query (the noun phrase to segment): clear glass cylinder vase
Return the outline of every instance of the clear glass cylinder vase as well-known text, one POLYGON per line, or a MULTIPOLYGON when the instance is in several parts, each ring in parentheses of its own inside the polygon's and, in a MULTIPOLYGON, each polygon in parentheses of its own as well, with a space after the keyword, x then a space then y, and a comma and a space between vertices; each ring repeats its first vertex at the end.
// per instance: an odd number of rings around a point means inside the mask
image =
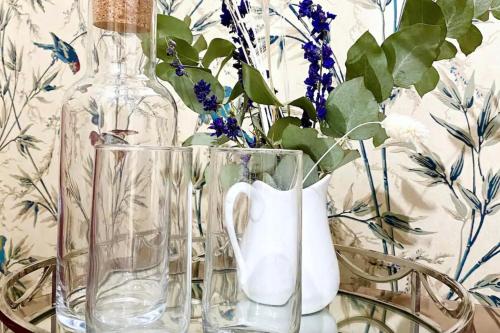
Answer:
POLYGON ((185 231, 191 225, 190 210, 192 193, 191 178, 191 148, 154 147, 122 145, 99 145, 97 149, 93 185, 92 220, 90 230, 89 263, 86 302, 86 329, 87 333, 164 332, 186 333, 190 320, 190 277, 188 263, 190 252, 184 250, 190 242, 190 233, 185 231))
POLYGON ((298 151, 255 149, 234 149, 214 148, 211 152, 209 176, 209 206, 203 303, 203 324, 205 333, 299 333, 301 305, 302 175, 302 152, 298 151))
POLYGON ((71 331, 85 329, 85 295, 88 266, 88 232, 91 216, 91 188, 94 164, 94 146, 101 144, 122 144, 168 146, 175 144, 177 121, 177 108, 171 95, 158 81, 155 75, 155 6, 153 0, 90 0, 87 38, 87 68, 85 76, 68 90, 62 109, 61 121, 60 192, 59 223, 57 249, 57 293, 56 306, 59 323, 71 331))

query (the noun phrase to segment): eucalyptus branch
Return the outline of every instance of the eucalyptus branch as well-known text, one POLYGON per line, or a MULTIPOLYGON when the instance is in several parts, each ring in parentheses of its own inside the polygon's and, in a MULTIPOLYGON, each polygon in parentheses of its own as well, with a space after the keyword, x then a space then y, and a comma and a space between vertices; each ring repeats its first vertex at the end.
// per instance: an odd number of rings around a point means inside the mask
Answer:
POLYGON ((355 131, 365 126, 370 125, 374 125, 376 124, 381 125, 381 124, 380 120, 376 122, 367 122, 359 125, 355 127, 349 131, 342 137, 335 142, 318 160, 309 171, 304 178, 305 179, 303 183, 308 179, 310 175, 314 172, 324 158, 326 158, 331 151, 339 145, 344 143, 344 139, 345 141, 349 136, 351 134, 355 131))

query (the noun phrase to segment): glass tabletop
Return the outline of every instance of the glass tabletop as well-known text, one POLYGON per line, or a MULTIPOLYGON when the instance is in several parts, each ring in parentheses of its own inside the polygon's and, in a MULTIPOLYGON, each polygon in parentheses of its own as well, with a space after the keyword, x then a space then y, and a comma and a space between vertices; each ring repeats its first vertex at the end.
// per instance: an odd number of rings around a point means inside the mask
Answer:
MULTIPOLYGON (((302 317, 301 333, 331 333, 338 332, 369 333, 373 332, 392 333, 423 333, 440 332, 453 333, 466 332, 474 316, 470 298, 461 286, 446 276, 421 265, 371 251, 347 247, 335 246, 343 274, 340 292, 330 305, 321 312, 302 317), (445 296, 448 290, 453 290, 457 296, 456 300, 448 301, 445 296), (383 267, 395 267, 389 271, 385 269, 377 271, 368 269, 373 265, 383 267), (436 289, 440 283, 446 288, 436 289), (362 266, 368 261, 370 266, 362 266)), ((32 333, 64 332, 57 329, 53 306, 56 258, 49 258, 34 263, 17 272, 10 274, 0 285, 0 323, 0 333, 12 332, 17 333, 32 333), (21 284, 24 290, 17 288, 21 284)), ((193 283, 193 295, 192 318, 189 333, 202 333, 201 312, 202 279, 193 283)), ((203 276, 203 269, 193 268, 193 276, 203 276)))
MULTIPOLYGON (((326 333, 349 332, 357 333, 361 332, 370 333, 431 333, 438 332, 427 325, 416 317, 413 317, 380 303, 367 299, 362 296, 354 295, 342 290, 335 299, 327 308, 320 312, 302 317, 300 333, 326 333)), ((32 321, 32 323, 42 331, 50 332, 54 324, 54 311, 51 309, 46 315, 32 321)), ((193 318, 189 329, 189 333, 203 333, 202 329, 201 318, 193 318)), ((195 300, 193 307, 193 315, 198 316, 201 312, 200 303, 195 300)), ((42 304, 42 300, 37 300, 42 304)))

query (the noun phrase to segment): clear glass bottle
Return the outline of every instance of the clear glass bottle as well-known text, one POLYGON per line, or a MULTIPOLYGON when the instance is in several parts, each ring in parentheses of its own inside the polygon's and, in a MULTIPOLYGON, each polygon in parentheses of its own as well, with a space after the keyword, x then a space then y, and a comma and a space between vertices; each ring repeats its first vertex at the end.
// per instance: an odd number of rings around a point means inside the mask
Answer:
POLYGON ((175 142, 177 123, 177 108, 171 95, 157 80, 152 59, 156 59, 156 17, 154 0, 90 0, 88 32, 87 37, 87 70, 84 78, 68 90, 62 110, 61 124, 60 197, 57 255, 58 259, 56 308, 59 323, 68 331, 85 331, 85 292, 88 269, 88 231, 91 215, 91 190, 94 162, 94 146, 100 144, 123 144, 172 146, 175 142), (149 50, 144 53, 143 46, 149 50))

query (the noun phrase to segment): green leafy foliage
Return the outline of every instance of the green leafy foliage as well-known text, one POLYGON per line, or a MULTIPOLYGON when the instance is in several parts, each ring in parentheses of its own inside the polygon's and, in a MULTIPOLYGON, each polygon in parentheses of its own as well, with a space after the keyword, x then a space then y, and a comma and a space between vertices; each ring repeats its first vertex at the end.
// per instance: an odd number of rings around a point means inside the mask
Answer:
POLYGON ((492 0, 491 7, 491 12, 492 14, 495 18, 500 20, 500 0, 492 0))
POLYGON ((194 92, 194 84, 202 80, 211 84, 212 90, 215 94, 220 104, 224 98, 224 89, 217 79, 208 71, 198 68, 185 68, 186 75, 181 76, 177 76, 174 69, 170 64, 163 62, 158 65, 156 69, 157 75, 159 78, 170 83, 185 104, 192 110, 198 113, 204 113, 203 105, 198 101, 194 92))
POLYGON ((172 37, 171 40, 175 42, 176 46, 176 52, 178 57, 182 64, 187 65, 194 66, 198 65, 199 61, 199 53, 196 49, 183 39, 172 37))
POLYGON ((316 110, 313 104, 308 98, 304 97, 301 97, 287 104, 291 105, 289 106, 294 106, 299 108, 306 112, 309 116, 312 121, 316 121, 317 117, 317 116, 316 110))
POLYGON ((404 28, 387 38, 382 46, 388 59, 389 68, 393 74, 395 85, 404 88, 408 88, 420 81, 423 75, 432 65, 439 53, 440 47, 444 40, 442 36, 442 27, 435 25, 431 25, 419 23, 404 28))
POLYGON ((434 90, 439 82, 440 79, 439 74, 435 68, 434 67, 430 67, 423 76, 421 80, 419 82, 415 84, 415 87, 417 91, 421 97, 425 95, 425 94, 434 90))
POLYGON ((375 38, 367 31, 358 39, 348 52, 346 64, 347 72, 347 81, 359 77, 364 77, 365 86, 371 91, 379 103, 385 100, 390 96, 394 83, 392 76, 389 70, 386 57, 382 49, 378 44, 375 38))
MULTIPOLYGON (((387 134, 385 129, 381 127, 380 126, 378 130, 376 133, 373 137, 373 144, 375 147, 379 147, 383 144, 384 144, 387 139, 389 139, 389 137, 387 134)), ((383 116, 381 113, 380 116, 383 116)))
POLYGON ((198 52, 198 53, 203 51, 207 49, 208 45, 206 40, 204 36, 202 35, 200 35, 197 39, 193 46, 198 52))
POLYGON ((232 89, 231 93, 229 97, 228 102, 230 102, 234 100, 240 96, 244 93, 243 85, 241 81, 238 81, 232 89))
POLYGON ((302 151, 310 156, 314 162, 318 162, 325 154, 327 155, 320 161, 319 165, 322 171, 329 173, 337 169, 341 166, 359 157, 358 151, 344 150, 338 145, 326 154, 327 151, 336 143, 336 140, 332 138, 322 138, 318 137, 318 133, 315 129, 309 128, 299 128, 298 126, 290 125, 284 130, 282 137, 282 146, 286 149, 302 150, 302 151))
POLYGON ((471 25, 469 30, 462 36, 458 39, 459 44, 461 49, 464 54, 468 55, 472 53, 482 44, 483 38, 482 34, 479 29, 475 26, 471 25))
POLYGON ((424 24, 437 26, 441 27, 441 33, 446 37, 447 32, 445 16, 444 16, 443 12, 438 4, 431 0, 408 0, 405 6, 400 25, 400 29, 408 27, 420 23, 424 24))
POLYGON ((278 119, 272 126, 269 131, 268 134, 268 139, 272 142, 277 144, 280 143, 283 135, 284 130, 290 125, 294 125, 298 127, 302 124, 299 118, 293 117, 286 117, 284 118, 278 119))
POLYGON ((199 145, 202 146, 215 146, 219 144, 220 143, 218 139, 214 136, 211 135, 207 133, 195 133, 195 134, 191 136, 182 143, 182 146, 186 147, 199 145))
POLYGON ((262 76, 260 72, 256 69, 244 63, 243 64, 243 86, 246 93, 253 101, 259 104, 265 105, 269 105, 282 106, 281 102, 278 99, 275 94, 271 90, 262 76))
POLYGON ((176 38, 181 39, 185 41, 191 45, 193 41, 193 35, 189 26, 187 23, 175 17, 167 15, 163 15, 159 14, 157 17, 157 39, 176 38))
POLYGON ((319 181, 319 171, 317 166, 315 166, 315 163, 308 154, 303 154, 303 187, 306 188, 314 184, 318 181, 319 181))
POLYGON ((474 17, 474 0, 455 0, 451 1, 447 0, 437 0, 437 4, 441 7, 443 13, 446 19, 447 29, 447 37, 457 39, 461 37, 469 30, 472 25, 472 21, 474 17))
POLYGON ((210 66, 213 61, 219 58, 225 58, 224 62, 227 62, 232 56, 235 50, 235 46, 231 42, 224 39, 216 38, 211 41, 206 53, 202 61, 203 66, 207 68, 210 66))
MULTIPOLYGON (((338 86, 330 95, 327 101, 327 113, 325 121, 322 125, 322 132, 327 135, 335 137, 341 137, 358 126, 368 122, 375 122, 379 121, 379 106, 373 94, 365 87, 363 78, 357 78, 345 82, 338 86)), ((348 136, 355 140, 362 140, 369 139, 376 135, 380 126, 376 124, 371 125, 367 125, 356 130, 348 136)))
POLYGON ((438 56, 436 60, 440 60, 451 59, 455 57, 457 53, 457 49, 454 44, 448 41, 444 41, 439 50, 439 52, 438 56))
POLYGON ((474 17, 476 18, 480 18, 484 16, 486 13, 489 18, 489 12, 488 12, 492 4, 492 0, 474 0, 474 17))

